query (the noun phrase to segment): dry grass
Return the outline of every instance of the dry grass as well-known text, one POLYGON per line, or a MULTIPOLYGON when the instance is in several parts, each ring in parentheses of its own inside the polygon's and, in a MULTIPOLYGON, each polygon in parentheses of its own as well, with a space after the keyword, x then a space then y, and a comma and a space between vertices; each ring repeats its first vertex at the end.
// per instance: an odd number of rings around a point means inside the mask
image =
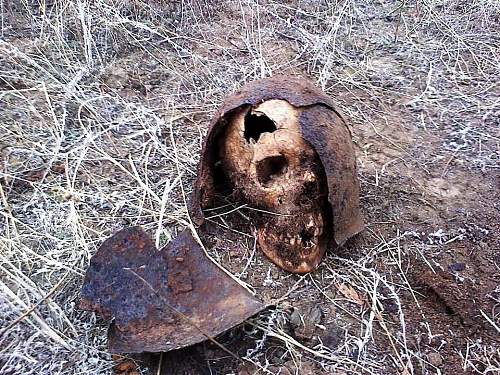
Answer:
MULTIPOLYGON (((355 250, 363 255, 352 258, 330 255, 317 272, 303 277, 281 274, 256 251, 253 233, 236 234, 245 257, 230 264, 222 247, 209 250, 215 259, 261 295, 280 301, 278 309, 251 321, 257 333, 254 347, 245 357, 264 373, 274 373, 265 348, 271 342, 280 344, 283 358, 299 367, 304 359, 334 373, 417 374, 414 363, 424 364, 426 356, 408 345, 402 294, 410 294, 418 306, 418 297, 407 277, 407 258, 419 256, 432 267, 433 246, 447 246, 461 234, 428 231, 429 243, 418 228, 400 224, 398 212, 381 212, 384 196, 399 173, 397 165, 429 175, 437 168, 443 178, 458 165, 488 178, 498 172, 500 95, 499 79, 500 5, 496 0, 391 2, 335 1, 328 3, 309 1, 267 1, 211 2, 200 0, 166 2, 123 0, 31 1, 1 1, 0 36, 0 296, 0 374, 109 374, 112 364, 105 348, 106 326, 91 314, 77 310, 79 288, 89 260, 101 242, 115 230, 129 224, 142 224, 161 246, 190 224, 186 204, 196 172, 199 151, 208 120, 225 95, 249 80, 282 72, 306 74, 335 99, 352 124, 355 141, 359 147, 363 200, 370 224, 366 241, 355 250), (337 348, 299 343, 287 329, 287 300, 298 292, 313 293, 336 312, 336 325, 349 328, 337 348), (387 321, 382 301, 395 301, 398 319, 387 321), (388 159, 378 159, 372 144, 394 150, 388 159), (377 348, 376 337, 385 337, 387 346, 377 348), (267 272, 262 284, 256 273, 267 272), (390 229, 377 231, 377 224, 390 229)), ((463 368, 485 374, 500 371, 498 348, 472 338, 461 355, 463 368)), ((224 215, 215 214, 212 221, 225 226, 224 215)), ((498 325, 498 311, 490 320, 498 325)), ((440 371, 428 364, 427 371, 440 371)))

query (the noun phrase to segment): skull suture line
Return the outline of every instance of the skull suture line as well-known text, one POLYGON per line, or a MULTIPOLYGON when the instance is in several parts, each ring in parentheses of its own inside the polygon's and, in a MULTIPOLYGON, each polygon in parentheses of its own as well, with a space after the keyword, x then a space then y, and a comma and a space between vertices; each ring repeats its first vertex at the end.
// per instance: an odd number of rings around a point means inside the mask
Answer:
POLYGON ((258 229, 258 241, 261 248, 268 257, 279 266, 291 272, 304 273, 316 269, 331 238, 337 245, 341 245, 348 239, 363 229, 363 223, 359 208, 359 184, 356 173, 356 162, 350 132, 329 98, 311 84, 301 79, 282 77, 274 77, 257 81, 244 86, 240 91, 228 98, 213 120, 207 135, 201 157, 199 174, 193 194, 192 211, 194 221, 201 225, 204 220, 201 208, 212 206, 221 175, 229 182, 237 198, 258 209, 259 214, 252 217, 258 229))

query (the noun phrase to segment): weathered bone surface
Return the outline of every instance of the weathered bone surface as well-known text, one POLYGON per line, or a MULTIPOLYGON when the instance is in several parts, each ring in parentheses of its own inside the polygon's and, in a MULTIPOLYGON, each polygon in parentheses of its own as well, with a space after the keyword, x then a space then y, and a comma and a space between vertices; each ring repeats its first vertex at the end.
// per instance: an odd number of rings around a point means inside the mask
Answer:
POLYGON ((328 97, 308 82, 301 79, 282 77, 274 77, 250 83, 228 98, 211 123, 202 152, 198 178, 193 195, 192 208, 193 217, 200 226, 204 220, 202 209, 212 205, 217 188, 221 182, 216 179, 227 179, 237 196, 251 205, 274 213, 260 215, 256 220, 260 247, 271 260, 288 271, 302 273, 313 270, 320 263, 330 237, 339 245, 363 229, 363 223, 359 208, 359 185, 356 174, 356 162, 349 130, 328 97))
POLYGON ((187 229, 164 248, 158 251, 149 237, 140 227, 132 227, 120 231, 103 243, 92 259, 86 274, 81 293, 80 308, 93 311, 106 319, 114 318, 108 332, 108 347, 111 353, 134 353, 167 351, 195 344, 217 335, 241 323, 266 307, 262 304, 221 270, 206 257, 202 249, 187 229))
POLYGON ((268 100, 254 107, 245 107, 236 111, 228 125, 224 136, 220 140, 220 152, 219 156, 226 174, 241 197, 253 206, 275 213, 271 215, 260 215, 256 217, 258 226, 258 242, 267 256, 281 267, 289 271, 303 273, 316 268, 326 249, 327 237, 324 228, 328 220, 326 211, 327 199, 326 179, 320 168, 319 158, 313 148, 302 138, 298 123, 301 110, 294 107, 284 100, 268 100))

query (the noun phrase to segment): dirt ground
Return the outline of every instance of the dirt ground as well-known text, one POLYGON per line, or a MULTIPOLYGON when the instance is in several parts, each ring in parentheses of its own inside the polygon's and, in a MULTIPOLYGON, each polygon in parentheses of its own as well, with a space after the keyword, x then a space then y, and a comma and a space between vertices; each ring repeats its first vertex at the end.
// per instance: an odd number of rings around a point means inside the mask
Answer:
POLYGON ((500 4, 495 0, 451 1, 209 1, 57 0, 34 2, 2 1, 0 5, 0 374, 327 374, 500 374, 500 168, 500 4), (236 360, 208 342, 173 353, 113 358, 106 350, 106 322, 78 309, 79 290, 90 259, 104 239, 126 225, 142 225, 161 246, 190 224, 186 205, 193 187, 201 144, 211 117, 225 96, 251 80, 278 74, 308 77, 337 103, 351 130, 356 148, 365 230, 341 248, 331 249, 317 271, 302 276, 287 273, 269 262, 256 245, 253 223, 241 219, 249 208, 231 212, 235 205, 218 208, 207 226, 212 234, 204 239, 212 257, 250 287, 262 301, 274 306, 217 339, 241 359, 236 360))

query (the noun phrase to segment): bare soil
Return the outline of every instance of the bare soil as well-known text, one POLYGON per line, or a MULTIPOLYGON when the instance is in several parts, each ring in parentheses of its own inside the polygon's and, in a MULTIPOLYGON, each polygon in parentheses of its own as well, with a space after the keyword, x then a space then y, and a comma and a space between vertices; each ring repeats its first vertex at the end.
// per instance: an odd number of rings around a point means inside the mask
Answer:
POLYGON ((500 51, 500 7, 497 1, 392 2, 226 1, 192 1, 174 2, 48 1, 43 4, 2 3, 0 46, 0 300, 0 374, 285 374, 494 374, 500 372, 500 210, 498 199, 500 184, 500 51), (356 147, 365 230, 341 248, 330 248, 318 270, 303 276, 284 272, 267 259, 258 248, 254 225, 247 218, 250 207, 224 206, 212 211, 205 240, 210 255, 272 308, 216 339, 242 359, 235 359, 208 342, 173 353, 117 358, 106 353, 106 322, 77 309, 80 286, 90 258, 105 238, 126 225, 142 225, 161 246, 190 224, 186 204, 194 182, 202 140, 213 113, 227 95, 250 80, 279 73, 309 77, 335 101, 349 124, 356 147))

